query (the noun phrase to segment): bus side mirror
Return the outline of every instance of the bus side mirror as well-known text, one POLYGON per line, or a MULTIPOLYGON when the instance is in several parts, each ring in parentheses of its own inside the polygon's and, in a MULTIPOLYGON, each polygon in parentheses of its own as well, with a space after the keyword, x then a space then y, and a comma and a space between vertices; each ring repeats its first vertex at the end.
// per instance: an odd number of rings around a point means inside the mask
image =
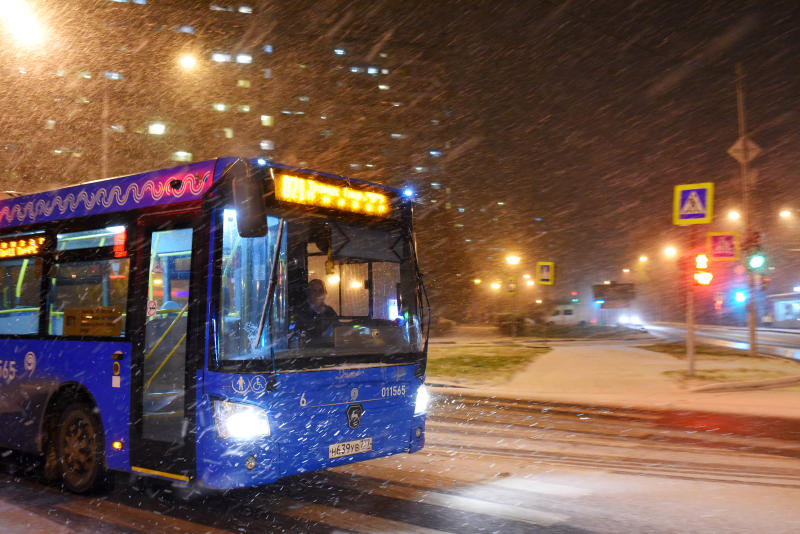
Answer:
POLYGON ((223 176, 227 175, 231 178, 234 205, 236 212, 238 232, 240 236, 245 238, 260 237, 267 235, 267 216, 264 198, 264 187, 261 179, 252 173, 246 160, 238 159, 225 170, 223 176))

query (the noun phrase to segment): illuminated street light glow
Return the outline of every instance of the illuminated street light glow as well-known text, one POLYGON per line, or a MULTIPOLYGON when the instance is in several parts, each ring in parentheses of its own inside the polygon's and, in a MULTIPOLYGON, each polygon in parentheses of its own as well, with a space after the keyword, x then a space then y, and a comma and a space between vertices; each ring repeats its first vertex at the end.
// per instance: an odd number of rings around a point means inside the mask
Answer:
POLYGON ((602 283, 605 285, 610 285, 611 283, 611 281, 610 280, 606 280, 602 283))
POLYGON ((624 268, 623 267, 622 272, 627 274, 631 272, 632 271, 628 268, 624 268))
POLYGON ((158 122, 154 122, 149 124, 148 129, 148 133, 152 135, 163 135, 166 130, 165 124, 158 122))
POLYGON ((526 283, 527 286, 531 287, 535 285, 535 282, 532 280, 527 280, 526 283))
POLYGON ((526 280, 531 278, 531 275, 526 273, 527 274, 523 274, 523 278, 526 279, 526 280))
POLYGON ((739 212, 734 210, 732 210, 728 212, 728 218, 731 220, 739 220, 741 216, 739 212))
POLYGON ((499 290, 501 286, 502 285, 498 282, 494 282, 489 286, 494 290, 499 290))
POLYGON ((535 302, 537 304, 542 304, 543 302, 543 300, 541 299, 536 299, 535 302))
POLYGON ((477 285, 481 284, 481 279, 477 278, 473 280, 473 282, 476 286, 477 285))
POLYGON ((786 209, 785 209, 781 211, 780 210, 779 216, 782 218, 787 218, 791 217, 792 214, 790 210, 786 209))
POLYGON ((664 250, 664 255, 669 258, 674 258, 677 254, 677 249, 673 246, 666 246, 664 250))
POLYGON ((516 265, 520 263, 521 259, 519 256, 514 255, 510 255, 505 257, 506 262, 510 265, 516 265))
POLYGON ((645 255, 643 255, 639 257, 639 261, 643 263, 648 261, 649 258, 645 255))
POLYGON ((189 54, 182 55, 179 60, 179 63, 182 68, 189 70, 194 68, 197 64, 197 60, 194 56, 189 54))
POLYGON ((12 33, 19 44, 26 47, 34 47, 42 44, 45 39, 45 30, 37 20, 35 15, 28 4, 22 0, 6 0, 0 11, 0 19, 5 25, 8 31, 12 33))

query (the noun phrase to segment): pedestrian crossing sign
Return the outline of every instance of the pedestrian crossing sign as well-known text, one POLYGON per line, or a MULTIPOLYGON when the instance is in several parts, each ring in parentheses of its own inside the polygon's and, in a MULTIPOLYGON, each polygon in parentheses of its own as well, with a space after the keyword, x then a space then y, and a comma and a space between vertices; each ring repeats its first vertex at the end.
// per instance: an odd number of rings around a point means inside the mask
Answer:
POLYGON ((537 280, 540 285, 554 285, 554 275, 555 267, 554 262, 537 262, 536 266, 537 276, 537 280))
POLYGON ((707 224, 712 221, 713 211, 713 194, 714 184, 709 182, 703 183, 688 184, 675 186, 674 191, 673 218, 673 224, 678 225, 707 224))

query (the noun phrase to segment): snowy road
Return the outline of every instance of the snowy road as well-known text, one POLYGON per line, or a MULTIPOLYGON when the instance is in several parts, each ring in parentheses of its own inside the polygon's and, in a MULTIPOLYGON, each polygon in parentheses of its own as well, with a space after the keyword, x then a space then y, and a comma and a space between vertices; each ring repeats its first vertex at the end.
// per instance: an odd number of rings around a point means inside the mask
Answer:
POLYGON ((161 486, 134 487, 121 483, 109 496, 88 498, 64 494, 30 476, 0 474, 0 532, 504 532, 754 532, 795 532, 800 530, 796 503, 800 497, 800 438, 795 424, 787 421, 687 413, 659 413, 552 404, 521 404, 511 401, 440 397, 429 418, 427 447, 422 451, 291 478, 282 484, 183 502, 161 486))

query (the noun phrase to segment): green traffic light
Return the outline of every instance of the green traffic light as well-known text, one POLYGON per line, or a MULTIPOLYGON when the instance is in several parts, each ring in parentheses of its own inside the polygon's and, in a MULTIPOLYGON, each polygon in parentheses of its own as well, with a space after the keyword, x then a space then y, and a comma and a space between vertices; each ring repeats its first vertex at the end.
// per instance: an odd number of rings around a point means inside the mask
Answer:
POLYGON ((752 269, 758 269, 762 268, 765 264, 765 257, 761 254, 755 254, 749 257, 748 266, 752 269))

